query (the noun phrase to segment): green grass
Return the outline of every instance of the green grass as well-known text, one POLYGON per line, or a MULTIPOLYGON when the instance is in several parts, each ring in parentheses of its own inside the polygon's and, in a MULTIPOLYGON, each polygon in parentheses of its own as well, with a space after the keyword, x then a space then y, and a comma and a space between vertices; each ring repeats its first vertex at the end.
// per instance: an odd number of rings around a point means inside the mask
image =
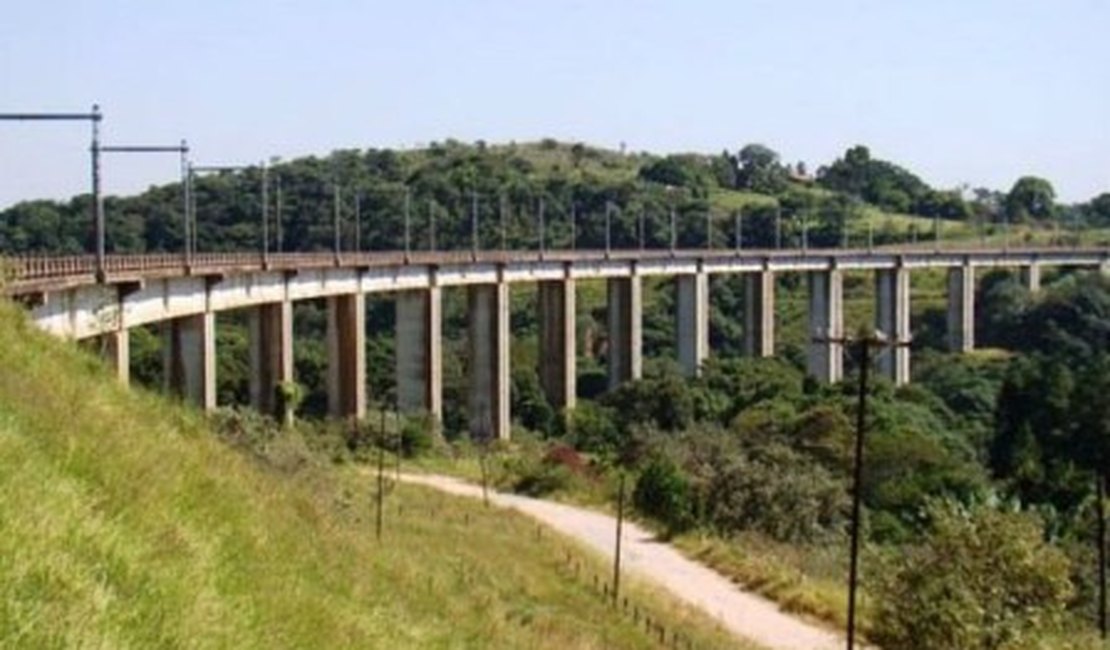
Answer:
MULTIPOLYGON (((549 533, 537 539, 534 524, 524 518, 415 488, 399 487, 388 496, 384 542, 373 539, 372 484, 360 472, 319 462, 294 435, 273 440, 264 463, 212 437, 203 418, 160 397, 118 387, 91 356, 34 330, 11 304, 0 304, 0 589, 0 647, 319 648, 356 647, 407 648, 657 648, 653 635, 604 604, 589 583, 571 572, 565 558, 569 550, 585 571, 604 571, 604 566, 549 533)), ((630 595, 645 610, 709 648, 731 643, 703 617, 639 586, 630 595)))

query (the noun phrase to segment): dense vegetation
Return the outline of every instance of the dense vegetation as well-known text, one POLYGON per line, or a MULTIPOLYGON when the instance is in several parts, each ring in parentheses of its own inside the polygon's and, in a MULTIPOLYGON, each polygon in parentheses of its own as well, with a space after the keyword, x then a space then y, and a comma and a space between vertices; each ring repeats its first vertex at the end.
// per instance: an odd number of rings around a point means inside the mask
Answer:
MULTIPOLYGON (((879 380, 870 394, 863 491, 869 566, 867 628, 889 648, 998 648, 1081 643, 1096 617, 1095 517, 1109 449, 1110 289, 1105 279, 1068 271, 1047 279, 1044 295, 1032 296, 1006 271, 979 278, 976 338, 986 350, 959 357, 943 353, 943 276, 922 271, 914 276, 914 385, 896 388, 879 380)), ((869 233, 877 244, 933 235, 991 238, 1021 226, 1025 238, 1058 237, 1057 226, 1110 227, 1110 193, 1078 205, 1060 205, 1046 179, 1023 177, 1008 191, 935 189, 913 173, 858 146, 809 177, 804 165, 786 163, 770 148, 754 144, 718 155, 627 155, 545 141, 537 145, 471 146, 448 142, 417 151, 347 151, 279 164, 270 171, 283 188, 281 233, 273 248, 328 251, 333 244, 333 184, 342 186, 344 249, 384 250, 402 247, 407 204, 414 248, 440 248, 470 248, 470 210, 478 210, 480 247, 537 248, 541 204, 548 247, 604 247, 606 214, 610 215, 613 247, 668 247, 673 209, 679 246, 736 245, 735 214, 741 214, 743 246, 862 244, 869 233), (354 220, 353 196, 359 196, 360 220, 354 220)), ((499 457, 499 480, 522 491, 612 496, 612 478, 621 471, 633 475, 632 500, 639 512, 681 543, 704 548, 706 561, 739 562, 711 544, 733 539, 747 549, 769 548, 814 585, 830 579, 841 594, 843 554, 817 566, 844 545, 855 402, 852 378, 838 386, 819 386, 802 375, 804 288, 791 276, 778 284, 779 356, 768 360, 740 359, 742 289, 736 278, 713 279, 711 329, 714 357, 696 381, 679 377, 673 365, 673 298, 666 281, 645 285, 645 378, 606 393, 603 288, 589 282, 579 285, 579 409, 559 415, 544 400, 535 371, 536 327, 533 289, 513 289, 512 397, 518 443, 499 457)), ((202 178, 198 186, 199 250, 258 250, 257 171, 202 178)), ((179 188, 169 186, 108 202, 110 248, 122 251, 180 250, 179 188)), ((69 203, 30 202, 0 212, 0 249, 10 252, 83 250, 86 201, 80 196, 69 203)), ((462 291, 445 291, 445 437, 466 455, 465 320, 462 291)), ((321 306, 306 303, 296 307, 296 374, 305 391, 302 416, 319 416, 325 408, 321 306)), ((368 384, 373 401, 389 402, 392 390, 392 302, 373 298, 368 306, 368 384)), ((246 333, 239 315, 221 315, 218 329, 220 401, 243 404, 246 394, 246 333)), ((132 334, 134 377, 156 385, 160 374, 157 334, 143 329, 132 334)), ((867 276, 847 273, 844 296, 850 305, 869 305, 873 298, 867 276)), ((843 600, 798 599, 790 605, 835 620, 843 615, 843 600)), ((733 567, 741 580, 779 597, 762 567, 733 567)), ((869 308, 851 310, 849 328, 866 323, 869 308)))

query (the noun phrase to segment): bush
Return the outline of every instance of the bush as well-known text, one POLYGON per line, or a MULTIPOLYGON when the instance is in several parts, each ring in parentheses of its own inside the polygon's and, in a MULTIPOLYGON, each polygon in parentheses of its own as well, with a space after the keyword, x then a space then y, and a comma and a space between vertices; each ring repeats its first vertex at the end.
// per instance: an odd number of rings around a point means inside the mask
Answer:
POLYGON ((816 541, 839 529, 843 523, 843 513, 847 511, 847 494, 843 483, 835 479, 827 469, 783 445, 771 444, 743 451, 729 459, 726 465, 709 480, 706 508, 711 523, 722 532, 730 533, 748 530, 760 531, 780 541, 797 542, 816 541))
POLYGON ((1066 607, 1072 595, 1068 560, 1062 552, 1044 542, 1042 522, 1030 514, 1000 512, 983 506, 968 510, 947 502, 932 505, 926 510, 932 525, 922 544, 883 566, 873 583, 876 607, 872 639, 882 647, 937 650, 971 648, 992 649, 1034 647, 1040 635, 1056 632, 1062 623, 1066 607))
POLYGON ((637 479, 633 493, 633 503, 636 509, 666 525, 668 534, 674 534, 687 529, 695 523, 695 511, 690 482, 677 465, 667 458, 657 458, 650 461, 637 479))

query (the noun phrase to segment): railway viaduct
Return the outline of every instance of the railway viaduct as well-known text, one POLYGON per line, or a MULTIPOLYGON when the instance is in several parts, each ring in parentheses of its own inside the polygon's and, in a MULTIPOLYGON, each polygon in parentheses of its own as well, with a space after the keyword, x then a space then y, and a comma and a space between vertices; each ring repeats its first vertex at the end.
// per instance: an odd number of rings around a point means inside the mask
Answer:
MULTIPOLYGON (((1110 248, 945 248, 900 247, 870 249, 487 252, 218 254, 106 256, 99 274, 94 256, 7 258, 7 293, 28 306, 32 320, 45 331, 71 339, 102 337, 121 382, 128 380, 130 328, 157 322, 163 331, 166 387, 205 409, 215 408, 215 313, 226 310, 250 310, 251 404, 279 417, 278 386, 294 380, 292 306, 298 300, 326 299, 329 413, 336 417, 359 417, 365 413, 365 295, 391 293, 396 299, 396 376, 398 407, 403 411, 442 415, 441 290, 463 286, 468 295, 469 394, 472 434, 508 438, 510 429, 510 284, 538 284, 539 374, 544 391, 554 408, 573 408, 576 394, 576 281, 605 280, 607 287, 608 375, 611 388, 641 375, 641 286, 645 276, 675 277, 678 360, 685 374, 696 376, 709 350, 709 276, 740 273, 745 284, 745 351, 755 357, 775 354, 775 276, 798 272, 806 275, 810 332, 807 372, 821 382, 838 382, 843 376, 843 272, 863 270, 874 274, 876 328, 896 341, 910 338, 910 275, 915 269, 946 268, 948 276, 948 344, 954 352, 974 349, 975 274, 979 268, 1015 267, 1031 290, 1039 289, 1041 268, 1052 266, 1110 269, 1110 248)), ((898 385, 910 381, 910 348, 901 345, 879 353, 878 370, 898 385)))

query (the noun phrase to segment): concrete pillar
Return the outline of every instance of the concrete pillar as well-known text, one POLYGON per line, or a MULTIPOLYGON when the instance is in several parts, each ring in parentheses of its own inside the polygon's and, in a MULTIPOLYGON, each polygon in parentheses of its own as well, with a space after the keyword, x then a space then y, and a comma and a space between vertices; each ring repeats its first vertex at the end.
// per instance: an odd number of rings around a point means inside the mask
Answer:
POLYGON ((396 378, 398 409, 404 413, 427 413, 439 422, 442 418, 442 327, 441 290, 438 286, 426 289, 399 292, 396 299, 396 378))
MULTIPOLYGON (((911 334, 910 325, 910 271, 902 266, 894 269, 881 269, 876 272, 876 328, 882 332, 892 344, 900 343, 908 343, 911 334)), ((910 381, 910 350, 908 345, 891 345, 877 350, 875 355, 879 372, 890 379, 897 385, 904 385, 910 381)))
POLYGON ((100 343, 102 359, 113 371, 119 382, 125 385, 129 383, 130 358, 129 341, 129 329, 123 328, 102 335, 100 343))
POLYGON ((950 268, 948 272, 948 295, 947 334, 949 350, 955 352, 968 352, 974 349, 975 333, 974 303, 975 299, 975 270, 970 264, 959 267, 950 268))
POLYGON ((744 337, 745 355, 757 357, 769 357, 774 355, 775 347, 774 327, 775 323, 774 307, 775 301, 775 276, 773 271, 761 271, 744 275, 745 290, 744 337))
POLYGON ((162 321, 163 341, 164 384, 168 391, 205 410, 213 410, 216 405, 215 315, 211 312, 162 321))
POLYGON ((558 409, 573 408, 576 402, 576 281, 570 278, 563 280, 543 281, 538 284, 539 336, 539 376, 543 390, 552 406, 558 409))
POLYGON ((610 390, 629 380, 639 379, 642 375, 642 286, 640 276, 635 275, 628 277, 607 279, 608 338, 608 384, 610 390))
POLYGON ((336 418, 363 418, 366 409, 365 366, 365 301, 362 293, 351 293, 327 298, 327 339, 328 365, 327 382, 329 415, 336 418))
POLYGON ((292 414, 279 397, 279 386, 293 382, 293 326, 292 303, 288 301, 264 304, 249 310, 250 396, 251 405, 262 413, 271 415, 282 421, 288 421, 292 414))
POLYGON ((510 342, 509 319, 509 285, 501 282, 496 284, 473 285, 468 288, 469 354, 469 406, 470 432, 473 439, 479 440, 485 438, 508 439, 510 434, 510 383, 509 360, 510 342))
POLYGON ((709 354, 709 318, 708 275, 703 273, 676 275, 676 327, 678 355, 680 367, 686 376, 695 377, 700 374, 701 365, 709 354))
POLYGON ((808 344, 807 369, 808 374, 823 383, 835 383, 843 379, 843 343, 828 339, 840 339, 843 335, 843 309, 842 274, 838 269, 829 271, 812 271, 807 274, 809 309, 809 332, 810 340, 808 344))
POLYGON ((1041 279, 1040 266, 1037 264, 1032 264, 1020 268, 1021 283, 1027 288, 1030 293, 1036 293, 1040 291, 1041 287, 1041 279))

